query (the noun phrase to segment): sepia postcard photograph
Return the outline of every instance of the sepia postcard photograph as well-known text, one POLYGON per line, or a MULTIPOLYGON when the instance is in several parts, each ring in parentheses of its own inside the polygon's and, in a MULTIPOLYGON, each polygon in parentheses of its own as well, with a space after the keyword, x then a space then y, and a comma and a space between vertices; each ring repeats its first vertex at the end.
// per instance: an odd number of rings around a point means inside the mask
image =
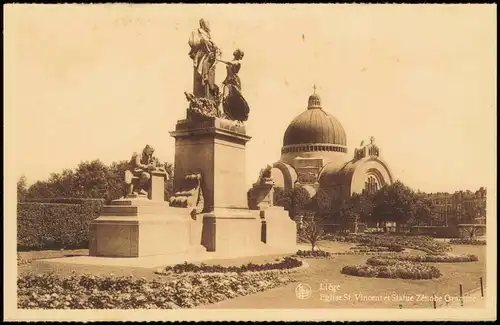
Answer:
POLYGON ((382 321, 430 320, 437 321, 496 320, 497 267, 496 250, 496 165, 497 55, 496 4, 431 5, 387 4, 5 4, 4 15, 4 320, 16 321, 382 321))

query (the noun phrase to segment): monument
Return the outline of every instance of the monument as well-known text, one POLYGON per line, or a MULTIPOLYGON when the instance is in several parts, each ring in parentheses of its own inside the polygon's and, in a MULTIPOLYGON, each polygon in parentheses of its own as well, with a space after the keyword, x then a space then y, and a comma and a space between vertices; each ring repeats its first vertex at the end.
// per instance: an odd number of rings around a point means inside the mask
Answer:
POLYGON ((185 119, 179 120, 170 135, 175 138, 174 178, 173 183, 175 192, 168 202, 163 201, 163 188, 166 172, 153 164, 153 147, 146 146, 141 155, 134 154, 130 162, 130 170, 125 173, 125 196, 104 207, 101 216, 90 224, 90 255, 109 257, 137 257, 176 254, 188 261, 190 256, 203 254, 220 257, 233 257, 294 252, 296 243, 296 225, 283 208, 272 206, 272 179, 268 177, 270 168, 263 170, 258 181, 249 192, 245 187, 245 145, 251 138, 246 132, 244 122, 248 120, 250 108, 242 93, 242 84, 238 75, 244 54, 240 48, 235 50, 231 61, 220 60, 222 51, 212 42, 209 22, 201 18, 198 28, 192 32, 188 43, 190 47, 189 57, 193 60, 193 93, 184 92, 188 103, 185 119), (215 83, 215 70, 218 62, 225 65, 227 75, 220 89, 215 83))

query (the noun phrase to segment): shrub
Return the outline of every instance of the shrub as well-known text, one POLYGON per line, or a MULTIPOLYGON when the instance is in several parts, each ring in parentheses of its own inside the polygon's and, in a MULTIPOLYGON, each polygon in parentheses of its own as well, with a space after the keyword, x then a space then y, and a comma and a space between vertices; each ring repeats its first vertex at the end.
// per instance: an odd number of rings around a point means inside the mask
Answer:
POLYGON ((460 245, 486 245, 486 240, 480 240, 469 238, 457 238, 456 239, 452 239, 448 242, 451 244, 460 245))
POLYGON ((295 255, 299 257, 308 258, 331 258, 334 256, 330 253, 325 251, 321 251, 303 250, 298 250, 296 254, 295 255))
POLYGON ((254 293, 289 283, 295 281, 286 275, 273 272, 260 272, 262 273, 230 274, 185 274, 174 280, 166 283, 155 281, 148 282, 144 279, 135 279, 131 277, 97 277, 88 275, 60 277, 53 274, 33 275, 24 275, 18 278, 18 308, 27 309, 150 309, 159 308, 163 309, 186 308, 191 308, 201 304, 214 303, 223 300, 254 293))
POLYGON ((17 220, 17 239, 18 250, 36 250, 70 248, 84 248, 88 247, 89 222, 98 217, 104 200, 95 200, 67 199, 67 202, 81 202, 81 204, 51 203, 39 203, 35 202, 23 203, 18 203, 17 220))
POLYGON ((428 279, 437 278, 441 276, 440 270, 434 266, 427 265, 405 261, 400 261, 388 259, 375 259, 371 258, 370 264, 365 266, 359 265, 349 265, 345 266, 341 269, 341 273, 354 276, 366 277, 411 279, 417 280, 422 279, 428 279))
POLYGON ((231 273, 256 272, 274 270, 283 270, 297 268, 303 265, 303 262, 293 257, 286 257, 275 263, 255 264, 251 262, 247 264, 239 266, 235 266, 207 265, 203 263, 196 265, 198 264, 188 263, 179 264, 172 266, 168 266, 161 270, 154 272, 160 274, 164 274, 171 272, 178 274, 183 273, 231 273))

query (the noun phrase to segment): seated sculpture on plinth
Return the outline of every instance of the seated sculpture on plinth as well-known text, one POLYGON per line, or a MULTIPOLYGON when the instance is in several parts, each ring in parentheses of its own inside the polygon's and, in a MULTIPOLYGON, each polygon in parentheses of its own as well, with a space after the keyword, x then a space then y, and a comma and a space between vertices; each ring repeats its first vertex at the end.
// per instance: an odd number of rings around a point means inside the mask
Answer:
POLYGON ((187 174, 184 178, 181 191, 175 192, 169 200, 170 206, 173 207, 192 208, 194 212, 191 213, 199 214, 204 211, 204 199, 201 184, 202 186, 202 178, 201 174, 197 173, 187 174))
POLYGON ((157 160, 152 156, 155 150, 151 145, 146 145, 141 154, 134 152, 129 163, 129 169, 125 171, 125 198, 132 194, 144 195, 148 195, 150 188, 151 173, 155 171, 165 173, 164 167, 159 166, 157 160))
POLYGON ((249 209, 254 210, 264 209, 273 206, 273 191, 274 181, 271 175, 271 171, 272 167, 268 165, 266 168, 261 170, 259 177, 256 183, 254 183, 252 188, 247 192, 248 198, 248 205, 249 209))

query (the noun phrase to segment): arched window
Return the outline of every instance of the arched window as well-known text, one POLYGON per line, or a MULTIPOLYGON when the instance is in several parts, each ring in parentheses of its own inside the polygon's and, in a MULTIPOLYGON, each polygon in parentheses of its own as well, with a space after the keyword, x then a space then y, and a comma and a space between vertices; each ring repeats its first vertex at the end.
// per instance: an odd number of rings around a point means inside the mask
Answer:
POLYGON ((376 177, 371 176, 370 175, 365 183, 365 188, 367 193, 371 194, 375 193, 378 189, 378 184, 375 178, 376 177))

